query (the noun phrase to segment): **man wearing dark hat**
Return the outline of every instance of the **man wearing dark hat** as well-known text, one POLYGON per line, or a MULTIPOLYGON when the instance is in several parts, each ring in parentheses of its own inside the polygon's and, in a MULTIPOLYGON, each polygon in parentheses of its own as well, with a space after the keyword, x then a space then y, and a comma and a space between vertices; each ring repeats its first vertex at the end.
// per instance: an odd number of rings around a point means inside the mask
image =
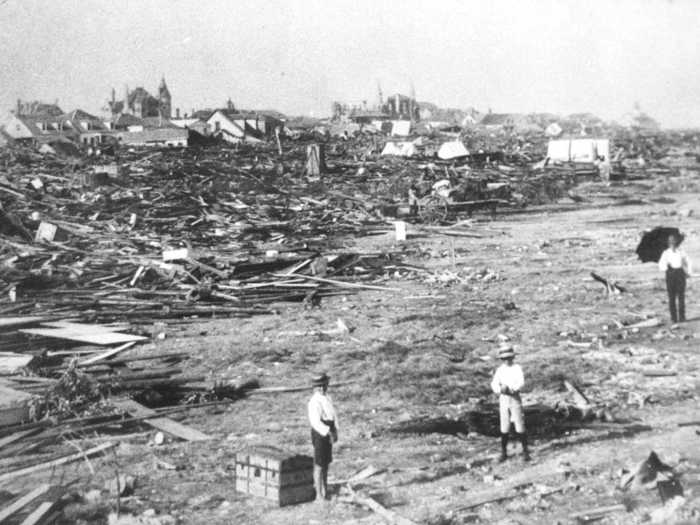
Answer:
POLYGON ((332 444, 338 440, 338 429, 337 416, 330 397, 327 393, 330 378, 324 373, 314 377, 312 381, 313 393, 308 403, 308 415, 311 428, 311 437, 314 450, 314 485, 316 489, 316 500, 327 499, 327 488, 328 468, 332 460, 332 444))
POLYGON ((499 395, 500 426, 501 440, 501 451, 500 462, 507 460, 507 450, 511 421, 514 423, 516 433, 522 445, 524 461, 529 461, 530 457, 528 449, 524 420, 524 415, 520 393, 524 383, 524 378, 522 368, 513 362, 515 355, 513 346, 504 343, 499 349, 499 357, 503 362, 495 372, 491 385, 493 392, 499 395))

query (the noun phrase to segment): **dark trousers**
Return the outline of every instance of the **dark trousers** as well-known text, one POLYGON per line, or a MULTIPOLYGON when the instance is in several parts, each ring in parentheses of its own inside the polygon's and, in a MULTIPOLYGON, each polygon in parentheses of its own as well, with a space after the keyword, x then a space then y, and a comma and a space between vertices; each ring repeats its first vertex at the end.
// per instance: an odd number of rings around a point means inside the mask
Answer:
POLYGON ((685 322, 685 298, 686 276, 684 268, 669 268, 666 272, 666 282, 669 300, 669 306, 671 318, 673 322, 685 322))

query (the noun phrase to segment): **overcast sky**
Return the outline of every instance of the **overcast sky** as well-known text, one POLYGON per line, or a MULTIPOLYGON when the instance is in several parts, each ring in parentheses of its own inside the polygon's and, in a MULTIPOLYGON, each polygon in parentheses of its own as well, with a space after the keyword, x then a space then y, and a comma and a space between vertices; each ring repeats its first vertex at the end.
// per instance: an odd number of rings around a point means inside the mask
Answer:
POLYGON ((276 109, 289 114, 328 115, 332 100, 376 103, 378 80, 385 94, 400 92, 408 94, 412 82, 418 99, 447 107, 470 107, 497 112, 593 112, 604 118, 620 118, 631 111, 635 102, 665 126, 700 126, 700 2, 689 0, 615 0, 611 1, 519 0, 459 1, 373 0, 0 0, 0 106, 3 111, 14 107, 16 99, 58 100, 65 111, 79 107, 95 113, 104 107, 113 86, 121 98, 125 84, 154 92, 163 74, 173 95, 173 106, 188 112, 193 108, 222 106, 229 96, 241 108, 276 109))

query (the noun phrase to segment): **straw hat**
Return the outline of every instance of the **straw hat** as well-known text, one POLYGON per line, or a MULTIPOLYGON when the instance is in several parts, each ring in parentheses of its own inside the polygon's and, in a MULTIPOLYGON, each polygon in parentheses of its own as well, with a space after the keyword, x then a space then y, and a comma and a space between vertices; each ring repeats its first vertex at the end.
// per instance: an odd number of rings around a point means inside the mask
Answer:
POLYGON ((328 385, 329 381, 329 376, 324 372, 322 373, 317 375, 312 378, 312 386, 314 387, 318 387, 328 385))
POLYGON ((511 344, 504 343, 499 346, 498 355, 499 359, 509 359, 514 357, 515 355, 514 347, 511 344))

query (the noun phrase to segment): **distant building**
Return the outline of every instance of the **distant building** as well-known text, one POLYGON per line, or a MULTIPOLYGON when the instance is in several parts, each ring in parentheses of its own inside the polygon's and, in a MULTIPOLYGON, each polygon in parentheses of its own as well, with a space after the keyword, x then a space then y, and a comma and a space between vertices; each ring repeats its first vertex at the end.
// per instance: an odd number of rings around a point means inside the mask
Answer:
POLYGON ((113 88, 110 102, 108 104, 112 115, 125 114, 129 114, 139 118, 152 117, 161 117, 167 119, 171 118, 172 114, 172 99, 164 77, 163 77, 158 88, 158 93, 157 97, 152 96, 144 87, 138 87, 131 91, 125 86, 124 99, 120 101, 116 100, 116 93, 113 88))
POLYGON ((149 128, 138 131, 125 131, 117 133, 117 138, 120 144, 124 146, 139 147, 187 147, 189 143, 189 131, 185 129, 174 127, 163 128, 149 128))
POLYGON ((273 137, 275 128, 284 126, 284 121, 279 117, 280 113, 272 111, 261 112, 237 110, 229 100, 226 109, 216 109, 206 120, 207 128, 212 135, 217 136, 226 141, 234 143, 244 141, 257 141, 273 137))
POLYGON ((382 112, 388 115, 391 120, 405 120, 418 121, 420 118, 420 108, 415 98, 400 94, 396 94, 388 97, 386 101, 381 108, 382 112))
POLYGON ((544 130, 542 126, 537 123, 538 118, 532 118, 528 115, 523 114, 511 113, 502 114, 498 113, 486 113, 478 123, 478 125, 491 132, 504 131, 508 133, 519 132, 543 132, 544 130))
POLYGON ((26 114, 26 107, 22 108, 21 113, 12 113, 5 119, 4 126, 5 133, 14 140, 40 143, 60 139, 66 139, 86 145, 96 146, 102 143, 112 134, 109 128, 101 119, 82 110, 78 109, 68 113, 58 113, 55 106, 44 105, 35 107, 42 109, 38 113, 26 114))
POLYGON ((58 105, 58 100, 53 104, 45 103, 38 101, 22 101, 18 98, 16 108, 14 113, 17 115, 21 115, 39 117, 58 116, 64 114, 64 112, 58 105))

